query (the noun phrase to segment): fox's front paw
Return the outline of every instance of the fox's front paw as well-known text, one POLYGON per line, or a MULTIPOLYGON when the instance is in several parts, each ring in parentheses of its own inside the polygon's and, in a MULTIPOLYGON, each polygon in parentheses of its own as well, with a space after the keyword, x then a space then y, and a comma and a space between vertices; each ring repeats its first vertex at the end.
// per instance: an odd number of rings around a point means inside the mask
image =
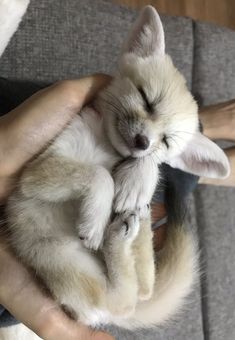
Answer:
POLYGON ((79 238, 82 240, 85 247, 91 249, 96 250, 102 246, 103 237, 111 212, 112 199, 112 195, 105 195, 102 197, 98 194, 93 193, 93 197, 88 197, 87 201, 83 202, 82 208, 79 215, 79 219, 77 220, 76 227, 78 234, 79 238))
POLYGON ((151 218, 151 213, 150 204, 148 204, 138 209, 137 212, 140 220, 147 220, 151 218))
POLYGON ((79 232, 78 231, 79 238, 83 243, 86 248, 96 250, 102 245, 104 232, 104 228, 96 228, 97 226, 95 222, 93 222, 92 225, 84 223, 78 226, 79 232))
POLYGON ((143 189, 141 184, 139 183, 131 183, 134 181, 130 180, 128 184, 128 179, 123 186, 119 184, 116 185, 115 189, 115 193, 114 208, 116 212, 131 211, 137 210, 145 206, 150 203, 151 197, 151 193, 150 195, 144 190, 143 189))
POLYGON ((139 223, 139 215, 134 212, 126 212, 116 216, 113 222, 109 227, 108 233, 113 235, 113 237, 119 237, 122 241, 127 240, 132 242, 136 237, 139 231, 140 224, 139 223))
POLYGON ((114 210, 117 212, 130 211, 134 211, 143 208, 149 204, 153 195, 156 183, 158 169, 149 160, 141 159, 134 159, 126 161, 117 168, 114 172, 115 191, 114 200, 114 210))
POLYGON ((89 190, 86 193, 81 203, 78 220, 76 224, 76 228, 80 239, 83 240, 85 247, 96 250, 102 245, 103 235, 111 214, 114 191, 114 183, 112 178, 109 172, 105 169, 101 167, 97 167, 94 172, 94 175, 91 181, 89 190))

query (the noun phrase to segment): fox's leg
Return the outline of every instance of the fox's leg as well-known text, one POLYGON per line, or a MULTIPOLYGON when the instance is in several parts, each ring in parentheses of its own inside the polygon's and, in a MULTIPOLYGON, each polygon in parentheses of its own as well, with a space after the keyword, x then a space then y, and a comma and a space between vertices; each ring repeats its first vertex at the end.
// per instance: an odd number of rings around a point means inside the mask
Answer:
POLYGON ((11 38, 17 29, 18 26, 27 8, 30 1, 31 0, 0 0, 0 30, 1 34, 0 43, 0 56, 1 56, 8 44, 11 38))
POLYGON ((107 300, 107 309, 114 315, 129 315, 134 311, 137 300, 137 293, 138 291, 134 257, 132 251, 132 244, 138 233, 139 229, 139 218, 137 214, 133 213, 124 213, 121 215, 117 216, 111 225, 107 228, 106 233, 103 250, 105 261, 107 268, 107 292, 106 296, 107 300))
POLYGON ((140 300, 146 300, 150 298, 153 292, 155 277, 155 266, 153 244, 152 240, 153 234, 151 228, 150 208, 147 206, 140 210, 140 229, 138 234, 133 244, 133 250, 135 258, 135 263, 136 271, 138 282, 138 296, 140 300))
POLYGON ((69 160, 60 156, 50 156, 42 160, 43 159, 36 160, 29 165, 24 171, 20 181, 20 191, 25 197, 37 199, 48 202, 65 202, 71 199, 80 199, 79 206, 79 211, 78 222, 76 224, 79 236, 83 239, 85 245, 90 248, 97 249, 102 242, 104 230, 108 222, 110 216, 114 191, 114 186, 112 177, 106 169, 100 166, 91 166, 69 160))

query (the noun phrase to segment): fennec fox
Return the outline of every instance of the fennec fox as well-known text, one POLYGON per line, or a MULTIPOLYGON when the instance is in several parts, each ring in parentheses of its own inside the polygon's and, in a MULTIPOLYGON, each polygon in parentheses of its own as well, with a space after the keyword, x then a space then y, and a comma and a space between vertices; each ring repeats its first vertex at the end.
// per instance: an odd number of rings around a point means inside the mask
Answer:
POLYGON ((223 152, 199 132, 197 105, 186 87, 184 78, 173 65, 171 59, 165 52, 164 32, 159 16, 153 7, 147 6, 142 11, 134 25, 123 48, 118 71, 110 85, 98 95, 92 107, 84 108, 42 154, 26 166, 19 181, 18 188, 10 198, 7 208, 9 227, 12 235, 10 241, 18 257, 39 275, 59 303, 66 306, 80 321, 88 325, 114 324, 131 329, 159 324, 165 321, 179 309, 190 290, 197 275, 197 247, 192 234, 180 225, 171 226, 164 248, 154 259, 150 221, 149 203, 159 178, 158 166, 163 162, 198 175, 217 177, 225 177, 229 171, 228 161, 223 152), (116 213, 112 219, 112 212, 116 213))

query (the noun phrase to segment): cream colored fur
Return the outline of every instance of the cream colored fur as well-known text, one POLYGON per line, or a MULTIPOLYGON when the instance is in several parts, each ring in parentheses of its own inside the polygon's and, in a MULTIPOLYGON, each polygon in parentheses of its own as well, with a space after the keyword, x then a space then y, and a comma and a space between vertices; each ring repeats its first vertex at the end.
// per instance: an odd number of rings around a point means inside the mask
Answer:
MULTIPOLYGON (((230 171, 223 152, 208 140, 203 146, 208 150, 205 158, 194 140, 193 148, 188 148, 192 139, 199 140, 197 106, 186 87, 184 78, 175 68, 169 56, 165 54, 164 34, 160 18, 154 9, 149 6, 142 11, 129 36, 120 61, 119 70, 110 86, 101 93, 93 105, 95 109, 85 108, 36 160, 29 163, 23 171, 17 189, 9 200, 7 210, 12 246, 19 257, 27 266, 32 267, 43 280, 59 303, 65 305, 84 323, 91 326, 100 326, 104 324, 113 324, 132 329, 164 323, 181 308, 196 279, 197 273, 197 248, 193 235, 179 225, 171 226, 164 249, 154 259, 150 215, 148 206, 159 178, 158 164, 173 161, 189 171, 203 173, 211 164, 211 171, 218 176, 224 176, 230 171), (113 212, 119 213, 113 218, 113 212)), ((27 340, 27 336, 18 334, 17 339, 27 340)))

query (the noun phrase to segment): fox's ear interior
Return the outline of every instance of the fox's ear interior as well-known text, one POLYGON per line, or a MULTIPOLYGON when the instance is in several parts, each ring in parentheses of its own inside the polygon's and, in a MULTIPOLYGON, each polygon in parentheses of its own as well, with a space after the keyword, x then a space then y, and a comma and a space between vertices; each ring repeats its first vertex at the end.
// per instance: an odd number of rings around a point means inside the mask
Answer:
POLYGON ((221 148, 219 147, 213 142, 198 132, 189 143, 186 149, 179 155, 173 158, 166 163, 175 168, 178 168, 184 171, 200 176, 212 178, 226 178, 230 173, 230 165, 227 157, 221 148))
POLYGON ((124 53, 132 52, 141 57, 146 57, 155 54, 164 55, 165 51, 165 43, 164 32, 162 24, 159 16, 156 10, 151 6, 146 6, 141 12, 139 16, 133 26, 130 32, 126 42, 124 46, 124 53))

